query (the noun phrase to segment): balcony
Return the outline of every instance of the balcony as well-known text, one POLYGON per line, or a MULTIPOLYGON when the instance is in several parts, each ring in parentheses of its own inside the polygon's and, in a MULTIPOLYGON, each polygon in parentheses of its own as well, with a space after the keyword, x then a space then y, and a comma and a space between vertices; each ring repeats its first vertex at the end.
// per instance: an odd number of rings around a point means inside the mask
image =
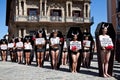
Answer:
POLYGON ((50 16, 50 21, 53 22, 63 22, 62 18, 63 20, 63 18, 59 16, 50 16))
POLYGON ((39 17, 37 16, 15 16, 14 19, 14 21, 21 22, 38 22, 39 21, 39 17))
POLYGON ((93 17, 89 18, 76 17, 67 17, 66 20, 66 22, 70 22, 81 23, 93 23, 94 22, 94 18, 93 17))
POLYGON ((92 16, 92 18, 88 18, 76 17, 69 17, 65 18, 58 16, 49 16, 51 17, 45 16, 15 16, 14 19, 14 21, 18 22, 68 22, 81 23, 93 23, 94 20, 92 16), (66 20, 67 21, 65 21, 65 20, 66 20))

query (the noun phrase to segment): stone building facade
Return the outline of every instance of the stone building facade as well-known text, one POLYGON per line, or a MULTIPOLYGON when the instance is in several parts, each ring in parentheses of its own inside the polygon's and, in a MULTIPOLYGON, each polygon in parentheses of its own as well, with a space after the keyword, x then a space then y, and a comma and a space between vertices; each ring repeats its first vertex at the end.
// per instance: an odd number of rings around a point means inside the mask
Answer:
POLYGON ((91 17, 90 12, 90 7, 91 1, 89 0, 7 0, 7 5, 6 22, 7 27, 8 25, 9 38, 12 37, 23 37, 27 35, 33 35, 35 31, 40 30, 38 29, 44 28, 47 34, 51 33, 53 29, 56 29, 63 32, 63 34, 66 34, 70 27, 80 27, 81 30, 88 29, 86 30, 90 31, 90 28, 93 23, 93 17, 91 17))

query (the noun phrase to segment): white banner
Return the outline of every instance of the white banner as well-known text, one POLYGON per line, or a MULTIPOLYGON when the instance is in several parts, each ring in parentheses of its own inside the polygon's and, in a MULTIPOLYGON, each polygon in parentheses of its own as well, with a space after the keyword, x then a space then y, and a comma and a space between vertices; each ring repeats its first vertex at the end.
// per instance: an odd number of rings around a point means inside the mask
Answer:
POLYGON ((8 43, 8 48, 13 48, 14 47, 14 43, 8 43))
POLYGON ((77 50, 82 49, 81 42, 82 41, 70 41, 70 51, 74 45, 75 47, 76 45, 77 50))
POLYGON ((113 43, 111 38, 105 37, 107 38, 100 38, 100 43, 102 47, 107 47, 108 45, 113 46, 113 43))
POLYGON ((35 45, 45 44, 45 39, 43 38, 36 38, 35 43, 37 44, 35 45))
POLYGON ((7 45, 2 45, 0 46, 2 50, 6 50, 7 49, 7 45))
POLYGON ((57 36, 57 38, 51 38, 50 40, 52 45, 57 44, 61 43, 60 42, 60 40, 57 36))
POLYGON ((83 43, 85 47, 90 47, 91 41, 87 40, 84 40, 83 43))

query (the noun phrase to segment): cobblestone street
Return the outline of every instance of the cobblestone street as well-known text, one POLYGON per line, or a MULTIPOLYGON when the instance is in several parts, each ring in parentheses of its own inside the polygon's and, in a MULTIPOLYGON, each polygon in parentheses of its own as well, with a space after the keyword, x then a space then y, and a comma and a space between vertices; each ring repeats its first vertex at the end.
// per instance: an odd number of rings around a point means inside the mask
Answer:
POLYGON ((98 74, 96 55, 94 55, 94 59, 92 60, 92 64, 90 69, 82 68, 81 67, 80 73, 74 73, 74 74, 70 72, 69 73, 68 66, 64 66, 62 65, 60 66, 60 70, 52 70, 50 66, 50 62, 47 62, 47 60, 44 64, 44 68, 42 68, 36 67, 36 65, 34 61, 32 64, 33 65, 28 66, 20 64, 10 62, 9 60, 6 62, 0 62, 0 80, 116 80, 120 79, 119 76, 120 78, 119 72, 120 74, 120 63, 119 65, 116 61, 115 63, 114 70, 114 77, 108 78, 103 78, 98 76, 98 74))

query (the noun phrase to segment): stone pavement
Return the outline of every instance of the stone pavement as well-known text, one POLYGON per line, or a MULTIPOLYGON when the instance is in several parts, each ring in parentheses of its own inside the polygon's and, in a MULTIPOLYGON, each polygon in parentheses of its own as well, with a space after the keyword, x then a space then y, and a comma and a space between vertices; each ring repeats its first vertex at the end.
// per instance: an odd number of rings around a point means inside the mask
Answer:
POLYGON ((60 70, 52 70, 50 66, 50 62, 47 62, 47 60, 44 64, 44 68, 42 68, 36 67, 36 65, 34 61, 31 66, 27 66, 22 64, 13 63, 9 61, 5 62, 0 61, 0 80, 116 80, 120 79, 120 64, 116 62, 115 61, 114 70, 114 77, 108 78, 99 77, 98 75, 98 71, 97 60, 96 55, 94 55, 94 59, 92 61, 91 67, 90 69, 82 68, 81 69, 79 73, 73 73, 69 72, 68 67, 69 66, 60 66, 60 70))

